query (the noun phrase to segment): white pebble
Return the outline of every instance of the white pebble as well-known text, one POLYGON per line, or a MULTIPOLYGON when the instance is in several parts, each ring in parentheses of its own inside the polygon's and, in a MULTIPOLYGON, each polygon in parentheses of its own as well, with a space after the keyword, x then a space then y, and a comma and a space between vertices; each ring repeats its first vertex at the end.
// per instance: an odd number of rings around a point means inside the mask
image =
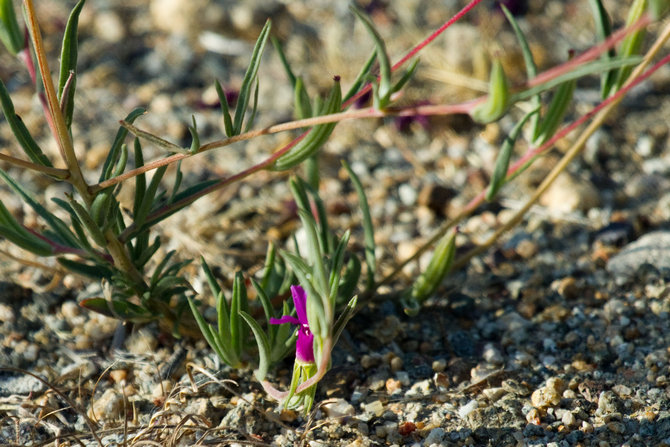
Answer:
POLYGON ((473 399, 466 404, 460 407, 457 412, 458 416, 462 419, 464 419, 473 411, 478 407, 478 403, 476 399, 473 399))

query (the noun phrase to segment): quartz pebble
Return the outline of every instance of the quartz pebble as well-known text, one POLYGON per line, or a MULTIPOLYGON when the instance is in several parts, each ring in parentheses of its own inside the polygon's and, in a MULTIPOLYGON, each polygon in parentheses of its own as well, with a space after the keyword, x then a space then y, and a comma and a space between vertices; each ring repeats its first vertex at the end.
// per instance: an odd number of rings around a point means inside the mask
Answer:
POLYGON ((549 378, 545 386, 534 391, 531 396, 531 401, 534 407, 541 409, 557 405, 560 401, 563 391, 565 388, 565 384, 561 378, 549 378))

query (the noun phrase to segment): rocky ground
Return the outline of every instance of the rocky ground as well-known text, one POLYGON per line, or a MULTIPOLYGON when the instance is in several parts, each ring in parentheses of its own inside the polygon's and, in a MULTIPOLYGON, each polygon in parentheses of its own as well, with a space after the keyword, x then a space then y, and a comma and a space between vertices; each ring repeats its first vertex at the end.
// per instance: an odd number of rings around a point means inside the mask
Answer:
MULTIPOLYGON (((0 269, 0 445, 264 445, 612 446, 670 445, 670 229, 670 155, 667 118, 670 71, 664 69, 634 92, 589 141, 583 154, 514 231, 504 236, 492 250, 451 275, 416 317, 406 317, 396 300, 426 264, 426 256, 381 290, 350 322, 334 353, 333 367, 319 387, 311 416, 276 409, 248 370, 233 370, 221 363, 203 341, 176 340, 153 325, 132 328, 120 349, 110 349, 118 322, 80 309, 77 298, 101 286, 57 271, 57 264, 40 258, 41 268, 14 261, 26 255, 3 243, 0 269)), ((120 118, 139 105, 149 110, 136 124, 187 147, 189 118, 193 113, 205 142, 223 137, 213 79, 233 90, 240 85, 252 43, 268 15, 296 71, 304 76, 311 94, 326 89, 333 74, 350 83, 373 46, 343 2, 122 1, 89 0, 82 13, 77 106, 73 135, 88 177, 96 178, 120 118)), ((344 157, 364 180, 375 224, 381 275, 387 274, 487 184, 500 143, 515 121, 509 117, 486 127, 455 117, 408 121, 374 120, 341 123, 323 152, 323 193, 334 228, 354 230, 352 247, 362 246, 356 196, 338 166, 344 157)), ((202 199, 158 227, 166 250, 176 249, 183 258, 205 257, 227 279, 238 269, 251 273, 259 268, 269 239, 283 244, 299 221, 286 207, 290 197, 284 176, 263 174, 202 199)), ((474 96, 487 78, 487 54, 502 54, 509 73, 518 83, 524 75, 516 42, 491 1, 486 2, 422 53, 420 67, 402 102, 452 103, 474 96)), ((586 1, 538 1, 518 13, 542 68, 565 60, 568 49, 586 50, 595 41, 586 1)), ((366 2, 395 59, 457 11, 454 2, 366 2)), ((503 191, 500 202, 484 206, 460 227, 459 247, 480 243, 519 208, 569 144, 569 138, 503 191)), ((185 182, 228 175, 261 160, 289 136, 279 134, 206 154, 184 162, 185 182)), ((292 94, 277 55, 269 49, 261 67, 258 127, 291 119, 292 94)), ((0 73, 26 123, 54 159, 58 154, 45 129, 27 76, 18 62, 2 53, 0 73)), ((58 41, 72 2, 36 1, 55 67, 58 41)), ((597 78, 580 81, 571 118, 587 111, 598 98, 597 78)), ((3 165, 26 185, 50 198, 68 192, 61 186, 3 165)), ((5 188, 0 195, 6 206, 29 225, 38 218, 5 188)), ((271 379, 286 388, 292 364, 288 358, 271 379)), ((207 292, 196 264, 185 272, 196 290, 207 292)), ((17 153, 8 127, 1 124, 0 141, 7 152, 17 153)), ((614 25, 621 26, 626 10, 612 10, 614 25)), ((145 158, 160 157, 160 149, 147 146, 145 158)))

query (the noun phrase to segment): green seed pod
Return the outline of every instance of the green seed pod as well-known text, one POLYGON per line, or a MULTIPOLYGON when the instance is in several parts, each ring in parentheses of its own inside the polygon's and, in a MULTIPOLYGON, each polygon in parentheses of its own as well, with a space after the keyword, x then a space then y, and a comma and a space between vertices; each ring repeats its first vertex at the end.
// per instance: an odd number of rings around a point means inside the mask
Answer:
POLYGON ((473 109, 470 115, 474 121, 482 124, 486 124, 498 120, 505 114, 509 107, 511 98, 508 80, 503 69, 501 62, 495 58, 490 76, 489 89, 489 94, 486 101, 473 109))

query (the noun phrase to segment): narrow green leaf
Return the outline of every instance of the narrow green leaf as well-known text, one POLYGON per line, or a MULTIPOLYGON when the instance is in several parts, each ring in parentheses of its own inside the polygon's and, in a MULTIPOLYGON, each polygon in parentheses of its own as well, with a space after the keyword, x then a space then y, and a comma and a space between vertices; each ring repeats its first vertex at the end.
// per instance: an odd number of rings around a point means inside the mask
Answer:
POLYGON ((170 250, 155 268, 150 279, 150 283, 152 286, 156 284, 163 274, 164 270, 165 270, 169 263, 171 258, 176 254, 176 250, 170 250))
POLYGON ((632 57, 620 58, 609 61, 595 61, 583 64, 571 71, 548 81, 512 95, 510 103, 512 103, 525 100, 535 95, 544 91, 549 90, 567 81, 580 78, 590 74, 598 73, 615 68, 631 65, 635 65, 641 62, 642 58, 638 56, 630 56, 632 57))
POLYGON ((327 297, 329 290, 327 279, 326 269, 324 264, 323 255, 319 240, 316 223, 311 213, 306 212, 303 210, 298 210, 298 213, 306 232, 308 244, 307 249, 307 258, 309 259, 311 270, 312 282, 320 297, 327 297))
POLYGON ((56 260, 69 271, 95 279, 100 280, 104 278, 111 279, 113 275, 113 273, 111 269, 105 266, 98 264, 91 264, 84 262, 75 261, 67 258, 60 257, 56 260))
POLYGON ((240 318, 240 312, 243 306, 242 302, 247 300, 246 289, 243 276, 241 272, 237 272, 233 284, 233 289, 231 298, 230 313, 230 332, 231 344, 235 352, 239 354, 243 351, 244 333, 240 318))
MULTIPOLYGON (((300 202, 296 196, 296 201, 299 205, 299 209, 301 209, 307 213, 313 214, 312 203, 318 220, 318 231, 321 250, 326 255, 331 254, 333 247, 333 240, 328 223, 328 217, 325 206, 316 189, 309 183, 299 177, 295 177, 294 183, 300 185, 300 189, 306 194, 301 194, 300 202), (312 202, 308 199, 306 200, 302 197, 307 197, 307 191, 312 198, 312 202)), ((296 191, 294 188, 292 191, 296 191)))
MULTIPOLYGON (((133 215, 137 216, 146 194, 146 176, 145 172, 135 176, 135 193, 133 207, 133 215)), ((139 138, 135 138, 134 143, 135 169, 144 166, 143 153, 140 140, 139 138)))
MULTIPOLYGON (((111 178, 112 176, 119 157, 119 152, 129 131, 121 125, 118 130, 102 169, 99 182, 102 182, 111 178)), ((136 108, 129 114, 127 116, 124 121, 132 124, 138 117, 144 114, 146 110, 142 108, 136 108)), ((135 153, 136 159, 136 167, 138 166, 137 155, 137 149, 135 153)), ((139 163, 140 167, 143 163, 139 163)))
POLYGON ((391 76, 392 73, 390 61, 386 50, 386 46, 383 40, 371 21, 362 11, 355 6, 351 4, 350 9, 361 21, 375 42, 376 50, 376 56, 379 63, 380 73, 380 79, 378 85, 377 109, 384 109, 388 104, 392 93, 391 76))
POLYGON ((333 332, 333 336, 332 343, 336 344, 338 339, 349 320, 355 315, 356 308, 357 304, 358 296, 353 296, 347 304, 338 318, 334 325, 333 332))
POLYGON ((217 79, 215 82, 216 91, 219 98, 224 124, 224 130, 227 137, 231 137, 235 135, 234 131, 227 98, 224 91, 217 79))
POLYGON ((12 0, 0 0, 0 40, 9 51, 14 55, 15 55, 25 48, 25 44, 24 34, 21 31, 18 23, 12 0))
POLYGON ((226 339, 220 334, 215 334, 212 328, 199 311, 194 301, 189 297, 187 297, 188 302, 194 317, 203 335, 210 346, 217 354, 221 361, 232 367, 238 367, 240 363, 239 359, 232 350, 229 345, 226 344, 226 339))
MULTIPOLYGON (((134 263, 137 268, 140 269, 150 260, 160 247, 160 237, 156 236, 152 244, 150 245, 147 244, 144 250, 138 250, 136 257, 134 259, 134 263)), ((146 233, 146 237, 148 240, 148 233, 146 233)))
MULTIPOLYGON (((589 5, 593 14, 597 34, 599 41, 605 41, 611 34, 611 20, 601 0, 589 0, 589 5)), ((608 96, 615 82, 616 70, 608 70, 601 73, 601 96, 604 100, 608 96)), ((615 49, 611 48, 607 51, 602 53, 601 60, 605 61, 609 61, 615 58, 616 54, 615 49)))
MULTIPOLYGON (((645 33, 645 29, 640 29, 628 35, 622 42, 619 54, 623 58, 640 54, 645 33)), ((626 22, 627 27, 632 25, 639 20, 644 13, 647 7, 647 0, 635 0, 629 9, 629 13, 626 22)), ((632 70, 632 66, 624 66, 619 68, 615 82, 610 94, 619 90, 628 78, 632 70)))
POLYGON ((200 147, 200 140, 197 128, 197 124, 194 115, 192 115, 192 126, 188 126, 192 139, 190 150, 190 154, 195 154, 199 151, 200 147))
POLYGON ((260 285, 262 289, 267 290, 268 287, 274 272, 274 267, 276 259, 276 247, 274 243, 270 240, 268 247, 265 258, 263 271, 261 275, 261 281, 260 285))
POLYGON ((121 154, 117 162, 114 170, 113 175, 115 177, 122 174, 125 169, 128 158, 128 149, 126 144, 122 144, 121 149, 121 154))
POLYGON ((174 203, 175 198, 179 191, 183 178, 183 174, 181 170, 182 159, 177 162, 175 173, 175 178, 171 194, 168 203, 174 203))
POLYGON ((233 134, 236 135, 242 131, 244 118, 251 93, 251 89, 255 82, 260 64, 264 48, 268 38, 272 22, 268 20, 262 30, 257 40, 252 53, 250 62, 241 86, 238 98, 233 125, 233 134))
MULTIPOLYGON (((261 286, 257 281, 252 278, 251 277, 250 281, 256 292, 259 300, 263 308, 266 319, 269 323, 270 318, 274 317, 273 307, 270 299, 261 286)), ((270 324, 270 328, 277 327, 270 324)))
POLYGON ((71 198, 70 204, 75 212, 80 221, 86 229, 91 237, 99 246, 104 247, 106 246, 106 240, 104 235, 101 229, 91 217, 85 207, 75 200, 71 198))
POLYGON ((246 124, 244 127, 244 131, 247 132, 250 130, 255 120, 257 112, 258 101, 259 91, 259 81, 260 80, 256 79, 255 89, 254 91, 252 107, 251 112, 248 119, 246 124))
POLYGON ((573 97, 574 91, 576 87, 576 80, 570 80, 560 85, 554 95, 550 104, 547 109, 546 113, 537 129, 537 132, 533 139, 533 145, 540 146, 550 139, 555 133, 561 124, 571 102, 573 97))
POLYGON ((285 70, 290 82, 291 86, 295 88, 297 79, 292 70, 284 52, 280 42, 276 37, 272 36, 271 39, 273 46, 277 52, 281 63, 285 70))
POLYGON ((399 80, 393 85, 392 89, 392 93, 394 93, 402 89, 402 88, 411 78, 414 74, 418 66, 419 59, 415 59, 407 70, 399 80))
POLYGON ((376 246, 374 238, 374 230, 368 202, 363 186, 359 178, 351 168, 347 162, 343 159, 342 164, 347 171, 358 196, 359 202, 359 206, 362 216, 362 223, 364 232, 365 252, 365 257, 367 269, 367 282, 366 286, 367 290, 372 290, 375 284, 376 262, 376 246))
POLYGON ((80 13, 86 0, 80 0, 73 9, 67 22, 64 34, 61 52, 61 60, 58 89, 58 100, 67 105, 64 111, 66 125, 70 129, 74 107, 74 96, 76 84, 76 70, 78 51, 78 35, 78 22, 80 13), (66 84, 73 73, 69 88, 65 89, 66 84), (69 96, 64 99, 63 96, 64 92, 69 96))
POLYGON ((155 170, 154 174, 138 208, 137 212, 134 216, 134 222, 139 228, 143 225, 151 209, 155 205, 156 199, 156 194, 161 180, 167 169, 167 166, 162 166, 155 170))
POLYGON ((53 167, 52 164, 32 137, 22 120, 15 112, 14 106, 8 91, 7 91, 4 83, 0 79, 0 102, 3 112, 12 132, 25 153, 31 161, 42 166, 53 167))
POLYGON ((98 261, 105 262, 93 249, 88 239, 88 237, 75 211, 70 204, 66 201, 56 197, 51 199, 51 200, 66 211, 67 211, 70 216, 70 220, 74 231, 82 248, 86 250, 88 253, 97 258, 98 261))
POLYGON ((354 293, 361 275, 361 262, 356 256, 352 256, 347 263, 346 268, 341 276, 336 297, 337 302, 341 302, 350 298, 354 293))
POLYGON ((224 291, 220 291, 214 296, 216 301, 217 321, 217 326, 220 337, 229 339, 232 347, 231 329, 230 331, 231 310, 223 292, 224 291))
MULTIPOLYGON (((519 43, 526 68, 527 78, 531 79, 535 77, 537 73, 537 68, 527 40, 524 34, 514 16, 503 3, 499 3, 501 8, 512 28, 519 43)), ((535 134, 539 125, 539 114, 535 114, 531 118, 530 128, 532 133, 535 134)), ((540 107, 541 103, 541 98, 539 93, 531 98, 531 103, 533 107, 540 107)))
POLYGON ((131 321, 137 323, 145 323, 154 320, 155 316, 147 310, 128 301, 112 300, 107 300, 103 298, 91 298, 80 301, 79 305, 85 308, 119 320, 131 321))
MULTIPOLYGON (((279 171, 289 169, 297 165, 315 154, 323 146, 330 136, 337 123, 333 122, 314 126, 308 134, 286 153, 277 159, 272 169, 279 171)), ((314 107, 313 110, 319 110, 320 116, 336 113, 340 111, 342 102, 340 82, 339 77, 335 77, 333 86, 326 100, 320 108, 314 107)))
POLYGON ((355 95, 370 76, 370 71, 374 62, 376 59, 376 51, 372 51, 371 55, 368 58, 362 67, 350 88, 347 92, 343 99, 343 103, 347 101, 355 95))
POLYGON ((9 176, 4 170, 0 169, 0 176, 14 192, 18 194, 40 217, 42 217, 53 231, 59 242, 70 247, 79 248, 79 243, 76 237, 65 223, 56 216, 51 213, 36 200, 31 193, 27 191, 24 187, 9 176))
POLYGON ((510 161, 514 146, 517 139, 520 134, 522 129, 525 124, 534 114, 538 113, 538 108, 524 115, 524 116, 514 127, 505 139, 503 143, 499 154, 497 158, 496 163, 486 195, 486 200, 491 201, 497 194, 501 187, 505 184, 510 161))
POLYGON ((338 290, 341 283, 340 281, 346 248, 350 237, 350 231, 347 229, 335 248, 332 256, 329 281, 329 285, 330 289, 329 296, 335 305, 334 301, 338 295, 338 290))
POLYGON ((268 338, 258 323, 247 313, 241 310, 239 314, 245 321, 252 331, 258 347, 259 364, 255 374, 258 381, 263 381, 267 375, 268 370, 270 363, 270 344, 268 338))
POLYGON ((304 119, 308 118, 312 116, 312 110, 308 94, 304 85, 303 79, 301 77, 297 77, 294 86, 294 101, 295 115, 296 119, 304 119))

